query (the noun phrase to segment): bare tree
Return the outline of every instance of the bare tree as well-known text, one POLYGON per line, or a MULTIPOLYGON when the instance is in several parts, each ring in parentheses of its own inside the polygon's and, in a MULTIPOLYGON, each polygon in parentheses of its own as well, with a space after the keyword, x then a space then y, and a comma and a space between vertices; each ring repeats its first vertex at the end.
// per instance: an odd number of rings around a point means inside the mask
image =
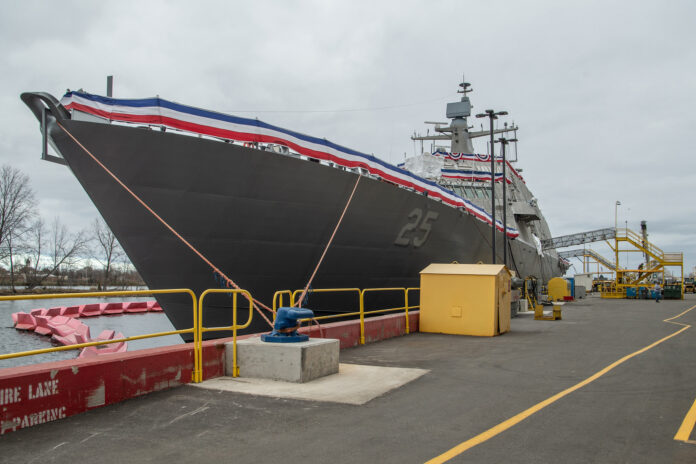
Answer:
POLYGON ((108 226, 102 218, 95 218, 92 227, 93 237, 96 243, 96 253, 98 256, 96 260, 100 263, 103 268, 103 277, 99 289, 106 290, 113 265, 117 261, 123 256, 122 250, 115 236, 108 226))
POLYGON ((9 262, 12 289, 14 290, 14 259, 18 243, 27 230, 28 223, 34 215, 36 203, 33 191, 29 183, 29 177, 10 165, 3 165, 0 169, 0 260, 9 262))
MULTIPOLYGON (((78 261, 82 253, 86 251, 88 240, 83 230, 73 235, 69 232, 66 226, 61 223, 57 216, 52 223, 49 231, 47 256, 48 264, 42 270, 40 266, 41 260, 44 255, 42 252, 45 229, 39 226, 33 230, 34 242, 34 259, 33 277, 28 283, 28 288, 33 288, 40 285, 51 275, 58 273, 63 266, 68 267, 74 266, 78 261)), ((39 221, 42 226, 43 221, 39 220, 39 221)))
POLYGON ((46 228, 42 217, 37 217, 30 226, 27 235, 27 255, 25 259, 25 279, 27 286, 32 288, 38 284, 41 262, 44 251, 44 246, 46 238, 46 228))

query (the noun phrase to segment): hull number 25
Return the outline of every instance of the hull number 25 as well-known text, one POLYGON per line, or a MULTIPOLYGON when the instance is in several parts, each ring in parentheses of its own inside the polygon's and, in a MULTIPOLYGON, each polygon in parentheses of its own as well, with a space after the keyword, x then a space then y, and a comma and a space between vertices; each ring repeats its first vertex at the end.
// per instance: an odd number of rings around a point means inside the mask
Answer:
POLYGON ((432 223, 439 217, 439 213, 435 211, 428 211, 424 216, 423 210, 419 208, 415 208, 408 215, 409 221, 400 231, 394 243, 400 246, 407 246, 412 245, 417 248, 423 245, 428 239, 432 229, 432 223))

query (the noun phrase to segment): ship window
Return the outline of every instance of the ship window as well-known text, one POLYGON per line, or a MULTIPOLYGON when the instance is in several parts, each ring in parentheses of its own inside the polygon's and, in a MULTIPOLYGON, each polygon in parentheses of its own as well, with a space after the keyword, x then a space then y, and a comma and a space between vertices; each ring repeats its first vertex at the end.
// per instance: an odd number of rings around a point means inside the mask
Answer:
POLYGON ((472 187, 465 187, 466 197, 469 198, 474 198, 475 196, 474 191, 472 187))

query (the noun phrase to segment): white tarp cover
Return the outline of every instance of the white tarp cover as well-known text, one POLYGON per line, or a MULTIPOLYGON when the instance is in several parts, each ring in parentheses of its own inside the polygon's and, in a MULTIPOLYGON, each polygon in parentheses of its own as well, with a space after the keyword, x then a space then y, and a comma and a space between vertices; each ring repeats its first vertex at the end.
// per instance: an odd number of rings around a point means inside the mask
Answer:
POLYGON ((441 172, 444 165, 444 159, 440 157, 434 156, 428 153, 407 158, 404 163, 404 168, 416 175, 428 179, 437 179, 441 176, 441 172))

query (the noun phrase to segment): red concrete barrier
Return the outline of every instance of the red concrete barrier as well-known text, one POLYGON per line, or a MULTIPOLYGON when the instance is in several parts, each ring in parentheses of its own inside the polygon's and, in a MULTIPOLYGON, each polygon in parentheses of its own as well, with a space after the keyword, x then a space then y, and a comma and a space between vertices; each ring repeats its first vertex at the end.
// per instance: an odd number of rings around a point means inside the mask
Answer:
MULTIPOLYGON (((111 354, 76 359, 21 367, 0 369, 0 435, 31 426, 59 419, 130 398, 191 382, 194 355, 192 344, 165 347, 111 354)), ((231 337, 203 342, 202 370, 204 379, 222 376, 225 371, 225 343, 231 341, 231 337)), ((405 318, 402 314, 365 319, 366 342, 404 334, 405 318)), ((342 349, 359 344, 359 320, 322 325, 323 337, 340 339, 342 349)), ((409 316, 410 331, 418 331, 418 312, 411 312, 409 316)), ((312 336, 319 334, 316 326, 308 330, 312 336)), ((108 337, 110 333, 106 331, 99 335, 108 337)), ((238 338, 247 338, 255 335, 246 335, 238 338)))
MULTIPOLYGON (((358 319, 320 325, 321 329, 315 325, 301 328, 299 332, 308 334, 313 338, 331 338, 339 340, 341 349, 354 347, 360 345, 360 327, 358 319)), ((365 342, 370 343, 398 336, 405 334, 405 316, 401 314, 365 318, 364 322, 365 326, 365 342)), ((419 311, 411 311, 409 314, 409 333, 418 332, 419 311)))
POLYGON ((39 308, 35 309, 32 309, 29 313, 33 316, 42 315, 40 316, 46 315, 47 310, 44 308, 39 308))

